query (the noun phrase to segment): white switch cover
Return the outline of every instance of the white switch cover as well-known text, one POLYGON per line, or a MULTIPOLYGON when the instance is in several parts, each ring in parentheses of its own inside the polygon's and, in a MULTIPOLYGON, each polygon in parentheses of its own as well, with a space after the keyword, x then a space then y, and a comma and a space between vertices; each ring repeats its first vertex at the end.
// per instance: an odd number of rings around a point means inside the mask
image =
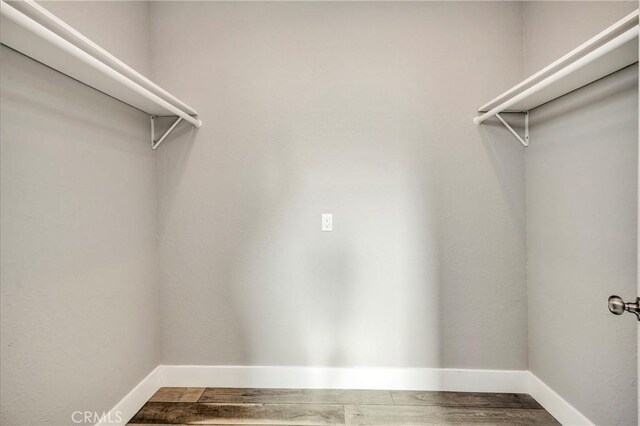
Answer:
POLYGON ((332 214, 322 214, 322 231, 324 232, 331 231, 333 230, 332 221, 332 214))

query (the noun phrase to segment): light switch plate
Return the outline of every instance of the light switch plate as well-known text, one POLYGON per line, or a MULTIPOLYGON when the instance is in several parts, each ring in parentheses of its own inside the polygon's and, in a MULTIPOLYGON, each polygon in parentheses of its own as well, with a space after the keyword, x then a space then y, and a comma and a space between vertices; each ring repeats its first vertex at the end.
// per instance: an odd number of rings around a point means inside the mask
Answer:
POLYGON ((328 232, 333 230, 332 221, 332 214, 322 214, 322 231, 324 232, 328 232))

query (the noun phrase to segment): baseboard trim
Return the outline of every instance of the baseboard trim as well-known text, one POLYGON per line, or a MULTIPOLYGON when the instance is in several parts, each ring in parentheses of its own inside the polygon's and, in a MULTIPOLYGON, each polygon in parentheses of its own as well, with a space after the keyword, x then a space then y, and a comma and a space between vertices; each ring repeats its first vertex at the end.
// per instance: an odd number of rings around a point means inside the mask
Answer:
POLYGON ((556 392, 531 372, 527 370, 527 388, 526 393, 530 394, 537 401, 562 424, 566 426, 572 425, 586 425, 591 426, 595 424, 591 421, 556 392))
POLYGON ((159 365, 107 414, 106 418, 99 422, 99 426, 125 424, 160 387, 238 387, 293 388, 356 389, 418 390, 486 392, 529 393, 563 425, 594 425, 589 420, 531 372, 522 370, 493 370, 414 368, 344 368, 310 367, 246 366, 159 365), (120 417, 124 423, 113 421, 120 417))
POLYGON ((208 387, 311 388, 340 389, 383 389, 398 390, 402 389, 447 391, 448 390, 486 392, 524 392, 527 371, 417 368, 336 368, 314 367, 240 366, 200 366, 160 365, 160 369, 163 383, 167 386, 208 387))
POLYGON ((153 395, 159 388, 165 386, 162 382, 160 372, 162 366, 158 366, 153 370, 139 383, 119 402, 96 423, 96 426, 106 426, 125 425, 153 395))

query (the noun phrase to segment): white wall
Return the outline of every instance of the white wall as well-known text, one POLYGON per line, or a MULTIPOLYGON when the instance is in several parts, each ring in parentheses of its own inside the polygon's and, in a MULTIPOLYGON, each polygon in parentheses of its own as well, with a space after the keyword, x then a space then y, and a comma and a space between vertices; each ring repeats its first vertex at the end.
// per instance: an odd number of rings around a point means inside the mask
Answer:
MULTIPOLYGON (((1 424, 72 424, 72 412, 109 410, 160 362, 155 207, 154 159, 148 143, 149 123, 146 115, 2 46, 0 51, 1 183, 1 355, 1 424)), ((45 6, 146 73, 150 68, 148 38, 148 4, 127 2, 104 4, 61 2, 45 6), (114 21, 106 26, 105 15, 114 21)))
MULTIPOLYGON (((636 294, 636 250, 638 147, 638 69, 635 65, 532 111, 530 141, 526 155, 527 230, 529 329, 529 369, 596 424, 617 425, 637 424, 636 320, 634 316, 616 317, 607 311, 607 298, 614 293, 632 300, 636 294)), ((541 67, 540 60, 549 61, 574 47, 581 40, 585 40, 637 7, 637 3, 599 3, 530 2, 525 5, 525 69, 532 72, 541 67)))
POLYGON ((502 127, 476 127, 471 120, 478 105, 493 96, 503 84, 514 84, 522 75, 521 5, 517 3, 259 3, 159 2, 152 4, 155 80, 197 105, 205 124, 196 134, 187 127, 157 152, 163 363, 178 364, 410 366, 522 369, 527 367, 525 266, 524 151, 502 127), (320 232, 320 213, 334 213, 333 233, 320 232), (477 41, 500 48, 477 48, 477 41))

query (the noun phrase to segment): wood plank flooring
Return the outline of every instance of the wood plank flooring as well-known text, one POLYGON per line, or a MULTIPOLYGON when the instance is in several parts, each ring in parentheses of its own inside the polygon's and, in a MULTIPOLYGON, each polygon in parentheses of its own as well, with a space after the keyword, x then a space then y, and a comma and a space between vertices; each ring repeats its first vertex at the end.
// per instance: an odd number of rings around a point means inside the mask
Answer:
POLYGON ((477 425, 560 425, 557 421, 528 394, 362 390, 279 389, 219 388, 161 388, 130 421, 129 425, 208 425, 298 425, 302 426, 321 425, 477 425))

